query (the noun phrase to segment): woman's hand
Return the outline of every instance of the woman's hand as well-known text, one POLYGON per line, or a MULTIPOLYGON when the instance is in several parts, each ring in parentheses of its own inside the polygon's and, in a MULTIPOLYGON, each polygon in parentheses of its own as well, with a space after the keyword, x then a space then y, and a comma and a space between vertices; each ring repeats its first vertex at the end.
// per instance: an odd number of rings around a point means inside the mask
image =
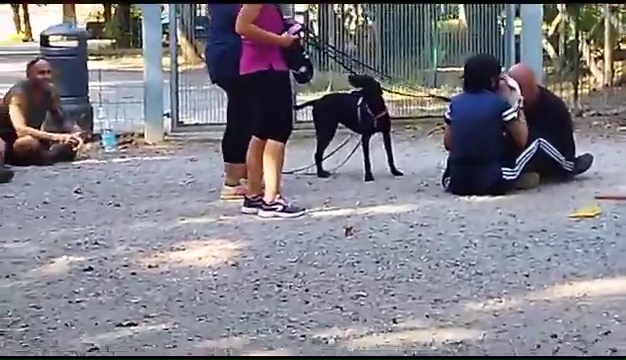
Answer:
POLYGON ((289 34, 290 33, 284 32, 280 37, 279 46, 286 48, 290 47, 295 41, 299 41, 299 37, 298 36, 289 34))

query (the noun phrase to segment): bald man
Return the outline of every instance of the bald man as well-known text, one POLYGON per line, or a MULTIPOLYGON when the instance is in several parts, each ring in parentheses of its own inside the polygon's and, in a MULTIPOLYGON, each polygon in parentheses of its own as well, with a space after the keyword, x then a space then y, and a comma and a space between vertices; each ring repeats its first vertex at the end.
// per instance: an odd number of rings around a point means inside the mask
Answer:
POLYGON ((592 166, 593 156, 588 153, 577 156, 573 132, 573 122, 568 108, 562 100, 552 92, 538 84, 537 79, 531 68, 524 64, 519 63, 511 67, 508 73, 519 85, 523 98, 523 111, 527 122, 529 135, 528 139, 529 143, 537 139, 543 139, 547 141, 559 152, 558 156, 564 158, 567 163, 573 164, 571 171, 556 163, 552 157, 541 154, 531 162, 529 169, 539 174, 542 180, 560 181, 569 179, 585 172, 592 166))
POLYGON ((3 162, 16 166, 48 165, 64 161, 73 161, 79 148, 83 143, 83 132, 75 121, 66 117, 61 110, 59 97, 54 90, 51 81, 51 71, 50 64, 43 58, 38 57, 30 61, 26 66, 26 72, 27 78, 14 85, 0 101, 0 137, 4 144, 3 162))

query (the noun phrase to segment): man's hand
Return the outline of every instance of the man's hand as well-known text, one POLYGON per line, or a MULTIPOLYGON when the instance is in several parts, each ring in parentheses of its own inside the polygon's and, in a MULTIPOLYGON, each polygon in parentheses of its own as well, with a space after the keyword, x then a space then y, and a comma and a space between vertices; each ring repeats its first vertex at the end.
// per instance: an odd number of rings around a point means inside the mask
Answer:
POLYGON ((68 145, 71 145, 73 150, 78 150, 84 143, 79 133, 67 134, 63 134, 55 133, 51 135, 51 140, 57 142, 68 145))
POLYGON ((521 91, 517 82, 508 76, 504 75, 500 80, 499 89, 499 94, 505 97, 509 102, 513 106, 520 108, 523 106, 523 98, 521 94, 521 91))

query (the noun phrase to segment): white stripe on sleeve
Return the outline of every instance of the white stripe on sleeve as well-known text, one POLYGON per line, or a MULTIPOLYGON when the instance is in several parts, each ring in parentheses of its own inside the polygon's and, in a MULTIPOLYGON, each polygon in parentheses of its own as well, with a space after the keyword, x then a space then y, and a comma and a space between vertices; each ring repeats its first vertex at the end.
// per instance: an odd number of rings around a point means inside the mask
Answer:
POLYGON ((519 111, 517 106, 511 106, 506 109, 502 114, 502 118, 504 122, 508 122, 517 119, 518 115, 519 115, 519 111))

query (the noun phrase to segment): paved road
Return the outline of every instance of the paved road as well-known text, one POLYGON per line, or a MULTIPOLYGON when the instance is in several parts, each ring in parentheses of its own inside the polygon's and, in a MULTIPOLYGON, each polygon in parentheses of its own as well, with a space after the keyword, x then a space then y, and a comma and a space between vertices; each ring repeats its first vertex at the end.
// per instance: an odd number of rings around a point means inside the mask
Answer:
MULTIPOLYGON (((408 134, 394 136, 398 165, 407 175, 394 180, 387 172, 379 138, 372 145, 376 183, 363 184, 361 157, 357 155, 332 179, 286 176, 285 193, 313 210, 306 218, 291 220, 264 221, 238 214, 237 204, 215 202, 221 175, 219 145, 199 144, 149 159, 18 170, 14 184, 2 185, 0 215, 0 303, 2 318, 0 355, 70 354, 161 355, 167 354, 362 355, 626 355, 626 275, 625 208, 618 203, 602 203, 604 214, 596 219, 574 221, 566 216, 573 210, 592 203, 594 193, 624 188, 626 142, 612 138, 582 138, 579 148, 594 151, 599 161, 586 179, 500 198, 456 198, 441 193, 436 165, 443 155, 439 140, 418 139, 408 134)), ((290 143, 287 168, 293 168, 310 162, 313 146, 310 140, 290 143)))

